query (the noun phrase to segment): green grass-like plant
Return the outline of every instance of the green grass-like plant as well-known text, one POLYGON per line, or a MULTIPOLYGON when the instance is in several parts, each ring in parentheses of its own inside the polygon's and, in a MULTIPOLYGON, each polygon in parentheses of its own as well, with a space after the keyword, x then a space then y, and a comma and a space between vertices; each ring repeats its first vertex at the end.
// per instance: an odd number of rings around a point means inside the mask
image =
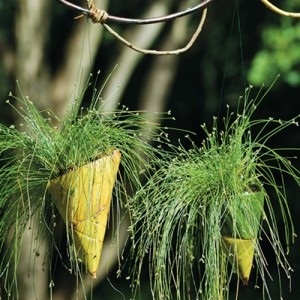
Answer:
POLYGON ((161 163, 159 168, 139 192, 130 204, 132 211, 133 223, 131 228, 134 239, 134 256, 133 285, 136 296, 140 287, 142 270, 148 266, 153 299, 205 299, 220 300, 229 298, 229 285, 238 266, 234 251, 228 254, 224 249, 223 237, 229 235, 234 239, 248 239, 253 242, 255 255, 255 268, 263 286, 261 293, 262 297, 270 297, 267 283, 269 274, 267 262, 259 242, 260 239, 268 241, 274 251, 277 264, 290 278, 291 269, 287 260, 285 248, 282 244, 278 228, 278 215, 274 215, 277 206, 282 218, 287 246, 294 237, 293 226, 288 206, 284 180, 289 175, 300 187, 300 172, 291 163, 289 159, 281 155, 281 150, 292 150, 299 151, 299 149, 273 149, 268 146, 268 142, 272 137, 290 126, 298 126, 299 116, 287 121, 271 119, 252 119, 257 107, 265 96, 261 90, 254 99, 250 99, 251 88, 247 88, 244 96, 240 98, 236 114, 231 113, 229 106, 226 115, 220 123, 219 118, 214 118, 212 128, 202 125, 206 138, 200 147, 192 143, 191 149, 187 150, 182 146, 177 147, 170 152, 161 163), (254 197, 246 199, 242 197, 258 193, 263 195, 264 202, 254 197))
MULTIPOLYGON (((104 112, 101 108, 101 97, 95 88, 92 92, 92 101, 87 109, 81 107, 82 97, 75 98, 65 118, 61 120, 50 111, 39 111, 29 98, 21 94, 20 99, 13 96, 7 102, 15 111, 21 120, 21 124, 17 126, 6 126, 0 123, 0 247, 1 251, 0 274, 1 279, 9 293, 14 298, 16 279, 16 272, 20 258, 20 245, 25 230, 29 230, 33 224, 40 224, 40 228, 34 230, 41 241, 49 235, 51 241, 54 235, 58 212, 51 197, 47 194, 47 187, 50 180, 88 163, 116 149, 121 151, 121 166, 114 190, 114 194, 118 200, 124 201, 128 193, 141 188, 141 173, 147 170, 156 159, 157 150, 150 145, 160 134, 155 124, 148 124, 146 114, 139 112, 131 112, 125 107, 109 112, 104 112), (37 223, 32 220, 37 219, 37 223)), ((82 269, 76 257, 70 257, 71 268, 77 273, 82 269)), ((72 254, 72 241, 70 241, 68 253, 72 254)))

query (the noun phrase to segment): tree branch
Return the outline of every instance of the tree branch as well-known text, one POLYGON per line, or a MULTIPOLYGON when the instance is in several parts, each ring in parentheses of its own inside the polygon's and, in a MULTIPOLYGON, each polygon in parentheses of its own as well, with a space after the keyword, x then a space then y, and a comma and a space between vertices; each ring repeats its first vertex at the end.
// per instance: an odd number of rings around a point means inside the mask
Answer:
POLYGON ((121 36, 108 25, 107 22, 111 22, 133 24, 143 25, 150 24, 159 23, 168 21, 188 15, 202 8, 207 6, 212 0, 206 0, 195 6, 176 13, 170 14, 165 16, 142 19, 121 18, 119 17, 109 15, 106 11, 96 8, 93 2, 88 2, 88 9, 75 5, 69 1, 63 0, 56 0, 66 6, 70 8, 78 11, 85 15, 89 18, 95 23, 99 23, 118 40, 128 47, 133 50, 144 54, 161 55, 176 55, 184 52, 188 50, 193 44, 201 31, 206 17, 206 13, 207 9, 204 10, 199 25, 194 34, 186 46, 182 48, 174 50, 166 51, 151 50, 138 47, 134 45, 125 39, 121 36))
POLYGON ((290 12, 288 12, 279 8, 271 3, 267 0, 261 0, 261 1, 267 8, 276 13, 280 15, 285 16, 296 18, 300 18, 300 13, 290 12))
POLYGON ((174 50, 169 50, 163 51, 147 49, 141 48, 134 45, 122 37, 108 25, 107 24, 103 24, 103 25, 111 34, 128 47, 136 51, 144 54, 161 55, 177 55, 186 51, 192 46, 197 38, 201 32, 205 21, 207 12, 207 8, 205 8, 202 14, 198 27, 189 41, 184 47, 174 50))
POLYGON ((56 0, 60 3, 90 18, 96 23, 105 23, 109 22, 118 23, 134 24, 139 25, 145 25, 164 22, 176 19, 193 13, 207 6, 207 5, 214 0, 205 0, 199 4, 181 11, 163 16, 156 17, 152 17, 144 19, 125 18, 111 15, 104 11, 95 7, 91 1, 88 9, 74 4, 68 1, 64 0, 56 0))

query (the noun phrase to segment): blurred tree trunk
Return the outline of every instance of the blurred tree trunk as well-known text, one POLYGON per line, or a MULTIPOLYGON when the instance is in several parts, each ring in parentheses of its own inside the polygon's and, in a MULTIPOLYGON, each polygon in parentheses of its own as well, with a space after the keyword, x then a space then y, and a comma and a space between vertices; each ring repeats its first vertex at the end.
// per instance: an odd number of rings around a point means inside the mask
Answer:
MULTIPOLYGON (((86 34, 88 25, 85 19, 77 21, 65 44, 65 58, 55 74, 50 74, 50 67, 45 54, 47 43, 51 43, 50 28, 52 5, 54 1, 48 0, 41 1, 37 0, 21 0, 17 2, 18 6, 15 31, 16 44, 15 55, 15 74, 22 90, 41 110, 50 109, 62 119, 67 109, 72 91, 72 85, 78 82, 77 93, 81 92, 91 70, 102 36, 101 26, 91 26, 86 34)), ((33 230, 27 230, 22 241, 21 257, 18 269, 18 288, 21 299, 49 299, 49 269, 43 260, 51 250, 47 249, 52 245, 48 245, 44 242, 39 248, 39 258, 36 257, 35 247, 32 243, 36 240, 37 232, 33 237, 33 230)), ((55 289, 54 299, 68 299, 73 292, 74 286, 65 286, 64 290, 55 289)), ((108 1, 101 0, 101 4, 104 9, 108 1)), ((38 220, 31 226, 38 229, 38 220)))
MULTIPOLYGON (((16 17, 16 21, 15 34, 16 38, 15 61, 15 74, 24 91, 33 98, 38 99, 40 108, 42 103, 47 101, 45 86, 49 77, 46 66, 44 64, 44 53, 49 27, 49 10, 50 8, 49 1, 29 0, 23 0, 18 2, 18 9, 16 17)), ((47 263, 44 267, 40 258, 45 258, 48 245, 43 244, 39 250, 40 257, 36 256, 35 244, 36 242, 36 231, 32 229, 39 226, 37 218, 32 218, 30 229, 26 230, 22 240, 21 254, 17 272, 18 292, 21 299, 48 299, 48 272, 47 263)))

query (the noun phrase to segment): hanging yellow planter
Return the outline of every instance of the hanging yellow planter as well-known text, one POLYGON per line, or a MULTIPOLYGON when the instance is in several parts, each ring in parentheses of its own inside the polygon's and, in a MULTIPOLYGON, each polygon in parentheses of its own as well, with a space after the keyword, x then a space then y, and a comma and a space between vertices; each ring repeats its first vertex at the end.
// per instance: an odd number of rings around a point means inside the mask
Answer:
POLYGON ((113 187, 115 183, 117 173, 121 157, 120 151, 115 150, 112 155, 106 155, 95 161, 81 167, 75 169, 61 176, 51 180, 48 187, 55 204, 66 224, 70 229, 70 234, 74 242, 76 257, 82 260, 86 267, 92 278, 96 278, 96 272, 98 268, 106 229, 108 215, 110 208, 113 187))
POLYGON ((255 191, 257 192, 243 194, 236 198, 231 204, 232 205, 231 212, 226 218, 221 232, 222 234, 222 249, 241 279, 244 285, 248 284, 253 262, 256 241, 260 226, 263 209, 264 199, 264 195, 262 191, 255 191), (234 210, 235 228, 236 226, 235 233, 233 231, 234 226, 232 216, 234 210))
POLYGON ((247 285, 248 283, 252 267, 254 255, 255 240, 240 239, 228 237, 222 237, 223 243, 222 248, 232 265, 236 270, 244 285, 247 285))

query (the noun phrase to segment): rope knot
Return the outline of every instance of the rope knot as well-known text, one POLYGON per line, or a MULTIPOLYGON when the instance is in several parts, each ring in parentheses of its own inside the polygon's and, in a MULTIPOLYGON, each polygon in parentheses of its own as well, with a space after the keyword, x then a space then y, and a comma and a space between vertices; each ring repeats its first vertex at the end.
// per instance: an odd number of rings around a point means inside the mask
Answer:
POLYGON ((90 10, 89 17, 92 21, 94 23, 101 23, 101 24, 105 23, 108 17, 108 13, 107 12, 96 7, 95 7, 94 3, 90 3, 89 8, 90 10))

